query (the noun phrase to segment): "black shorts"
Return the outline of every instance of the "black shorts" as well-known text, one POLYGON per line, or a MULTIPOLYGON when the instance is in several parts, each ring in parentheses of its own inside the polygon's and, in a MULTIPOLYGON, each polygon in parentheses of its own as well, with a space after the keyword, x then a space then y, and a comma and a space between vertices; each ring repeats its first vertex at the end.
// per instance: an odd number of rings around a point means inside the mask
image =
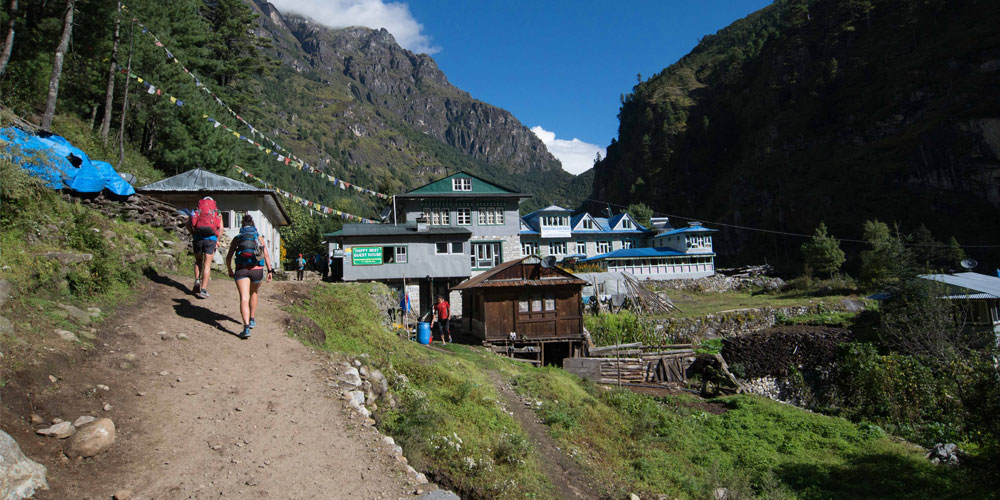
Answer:
POLYGON ((263 282, 265 270, 262 268, 248 269, 242 268, 236 270, 234 274, 234 280, 246 279, 250 279, 252 283, 258 283, 263 282))
POLYGON ((217 244, 217 240, 205 239, 194 239, 193 242, 193 252, 196 254, 208 254, 210 255, 216 253, 217 244))
POLYGON ((450 335, 450 318, 438 320, 435 326, 438 330, 440 332, 445 334, 450 335))

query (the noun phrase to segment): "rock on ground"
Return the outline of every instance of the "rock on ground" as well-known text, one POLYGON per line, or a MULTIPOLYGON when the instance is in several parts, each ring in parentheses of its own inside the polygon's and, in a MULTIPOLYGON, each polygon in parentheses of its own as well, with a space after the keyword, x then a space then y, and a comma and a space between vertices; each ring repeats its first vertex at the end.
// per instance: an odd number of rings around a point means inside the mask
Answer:
POLYGON ((59 422, 47 428, 36 430, 36 433, 44 436, 55 437, 59 439, 63 439, 72 436, 76 431, 76 430, 72 423, 63 421, 64 422, 59 422))
POLYGON ((0 498, 7 500, 19 500, 32 497, 39 490, 48 490, 48 485, 46 479, 46 468, 26 457, 14 439, 4 432, 0 430, 0 498))
POLYGON ((66 443, 65 454, 71 458, 78 457, 92 457, 108 449, 113 443, 116 437, 116 431, 115 426, 112 420, 107 418, 101 418, 84 425, 66 443))

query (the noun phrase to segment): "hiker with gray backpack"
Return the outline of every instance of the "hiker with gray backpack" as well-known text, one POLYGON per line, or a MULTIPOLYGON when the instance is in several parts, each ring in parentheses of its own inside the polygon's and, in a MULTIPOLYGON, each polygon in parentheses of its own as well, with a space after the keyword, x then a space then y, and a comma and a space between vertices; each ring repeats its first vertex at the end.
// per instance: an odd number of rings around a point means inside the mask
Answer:
POLYGON ((195 260, 195 283, 192 291, 199 298, 208 298, 208 288, 212 261, 217 248, 218 239, 222 231, 222 220, 214 198, 207 196, 198 201, 198 208, 191 215, 188 222, 188 229, 192 236, 192 243, 195 260))
POLYGON ((256 326, 255 317, 258 301, 258 291, 265 278, 269 283, 273 275, 272 263, 263 238, 257 231, 252 217, 248 214, 243 216, 241 224, 240 232, 232 241, 226 259, 226 263, 229 276, 234 278, 240 298, 240 310, 244 326, 242 332, 238 336, 242 339, 250 338, 250 331, 256 326), (233 259, 236 255, 236 271, 233 270, 233 259))

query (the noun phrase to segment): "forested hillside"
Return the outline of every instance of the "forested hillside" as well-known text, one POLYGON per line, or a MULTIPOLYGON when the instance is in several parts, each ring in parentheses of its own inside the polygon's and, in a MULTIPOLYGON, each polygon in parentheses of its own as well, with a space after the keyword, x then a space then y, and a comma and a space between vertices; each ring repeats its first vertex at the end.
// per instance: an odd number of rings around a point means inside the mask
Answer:
POLYGON ((134 145, 168 176, 197 166, 236 177, 235 164, 287 191, 345 212, 372 219, 386 200, 331 183, 328 176, 377 192, 395 194, 462 168, 535 195, 526 208, 555 202, 575 205, 590 188, 564 171, 543 144, 508 112, 477 100, 451 85, 429 56, 414 54, 399 47, 389 33, 365 28, 327 29, 301 17, 283 15, 267 2, 233 0, 156 2, 144 0, 129 1, 120 15, 114 2, 71 1, 6 3, 0 22, 14 31, 11 56, 0 77, 0 103, 21 115, 43 121, 56 49, 64 34, 68 35, 55 112, 79 117, 114 147, 123 122, 125 141, 134 145), (63 29, 69 7, 73 14, 70 33, 63 29))
MULTIPOLYGON (((780 0, 712 35, 705 36, 690 54, 637 86, 621 101, 619 137, 608 148, 606 158, 597 165, 592 198, 628 205, 642 200, 657 211, 779 231, 810 233, 823 220, 836 236, 859 238, 864 220, 878 218, 911 233, 923 223, 942 241, 954 235, 965 245, 997 244, 999 189, 996 179, 1000 169, 1000 29, 1000 3, 979 1, 907 0, 780 0)), ((717 250, 729 259, 797 258, 802 239, 726 228, 717 240, 717 250)), ((996 256, 973 248, 970 254, 982 260, 996 256)))

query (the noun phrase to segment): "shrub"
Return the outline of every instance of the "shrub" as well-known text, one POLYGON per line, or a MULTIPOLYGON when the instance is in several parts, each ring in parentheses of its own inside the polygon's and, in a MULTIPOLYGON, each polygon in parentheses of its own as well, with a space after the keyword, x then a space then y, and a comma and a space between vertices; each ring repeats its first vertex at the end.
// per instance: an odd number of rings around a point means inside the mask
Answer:
POLYGON ((661 343, 661 339, 656 334, 652 322, 640 317, 631 311, 624 310, 617 313, 602 313, 585 317, 585 324, 596 345, 611 345, 619 343, 628 343, 641 342, 646 345, 657 345, 661 343))

